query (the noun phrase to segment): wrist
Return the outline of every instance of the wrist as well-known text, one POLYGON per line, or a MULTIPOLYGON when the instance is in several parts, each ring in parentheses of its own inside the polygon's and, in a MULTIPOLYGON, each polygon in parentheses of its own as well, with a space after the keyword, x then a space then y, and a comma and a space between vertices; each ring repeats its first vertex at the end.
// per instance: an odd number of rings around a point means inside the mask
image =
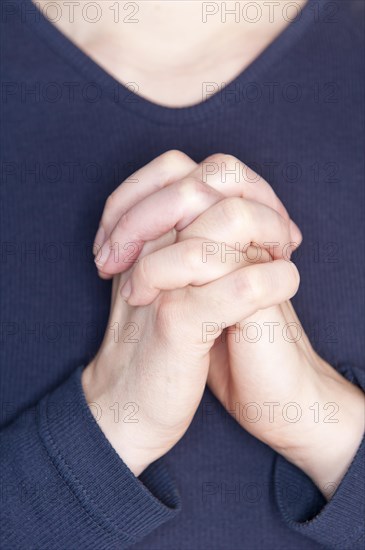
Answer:
POLYGON ((125 421, 125 418, 115 414, 116 412, 115 406, 118 402, 117 396, 109 394, 106 388, 106 381, 101 378, 97 367, 97 362, 95 358, 83 371, 81 379, 83 389, 86 400, 97 424, 114 449, 123 461, 137 478, 156 458, 150 457, 150 454, 143 449, 137 449, 134 441, 133 434, 136 423, 140 421, 135 418, 129 423, 125 421))
POLYGON ((331 403, 338 408, 336 418, 329 420, 323 419, 317 423, 313 422, 310 429, 302 431, 298 444, 289 448, 282 454, 307 474, 319 488, 328 501, 334 493, 347 471, 361 443, 364 434, 365 424, 365 396, 361 389, 353 385, 331 368, 335 376, 324 376, 321 381, 319 402, 325 404, 331 403))

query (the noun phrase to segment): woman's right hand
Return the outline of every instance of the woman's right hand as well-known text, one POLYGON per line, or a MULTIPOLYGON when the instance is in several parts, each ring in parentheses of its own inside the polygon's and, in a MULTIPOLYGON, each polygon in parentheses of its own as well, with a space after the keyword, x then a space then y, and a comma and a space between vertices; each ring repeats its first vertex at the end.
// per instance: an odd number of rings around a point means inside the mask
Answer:
MULTIPOLYGON (((121 296, 120 290, 134 266, 134 260, 129 270, 113 277, 112 303, 108 325, 102 345, 96 357, 83 372, 82 381, 86 398, 100 427, 117 452, 133 473, 137 476, 151 463, 166 453, 182 437, 189 425, 201 399, 206 382, 209 364, 209 345, 196 345, 190 321, 183 317, 181 303, 184 299, 185 290, 164 293, 152 304, 146 307, 135 308, 128 305, 121 296)), ((186 155, 177 151, 171 151, 160 156, 144 167, 125 182, 109 197, 95 242, 94 253, 100 256, 100 247, 109 235, 122 214, 121 207, 126 211, 152 192, 184 177, 196 168, 197 164, 186 155)), ((154 242, 145 243, 141 256, 175 242, 176 231, 172 230, 154 242)), ((219 200, 220 195, 212 190, 202 202, 202 208, 219 200)), ((98 271, 103 278, 111 278, 108 274, 98 271)), ((192 218, 188 212, 186 223, 192 218)), ((186 204, 191 199, 185 194, 186 204)), ((133 251, 135 243, 130 243, 133 251)))
POLYGON ((121 296, 120 289, 126 275, 114 276, 112 306, 108 326, 102 345, 96 357, 83 372, 83 386, 88 403, 106 437, 136 477, 150 464, 166 453, 185 433, 200 402, 206 382, 209 364, 209 350, 213 342, 203 344, 197 335, 196 324, 186 313, 194 306, 191 302, 187 303, 186 289, 161 293, 158 299, 147 307, 130 307, 121 296))

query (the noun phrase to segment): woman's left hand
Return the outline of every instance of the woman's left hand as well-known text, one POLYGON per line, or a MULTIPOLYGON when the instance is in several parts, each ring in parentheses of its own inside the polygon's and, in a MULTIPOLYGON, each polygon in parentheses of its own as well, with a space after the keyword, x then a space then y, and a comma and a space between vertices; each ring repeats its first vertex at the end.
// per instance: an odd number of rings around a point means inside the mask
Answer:
POLYGON ((364 393, 343 377, 314 351, 289 300, 281 305, 262 310, 233 327, 229 327, 216 341, 212 350, 208 384, 217 397, 227 409, 247 431, 268 445, 302 470, 312 479, 326 498, 330 499, 347 470, 361 442, 364 430, 364 393))

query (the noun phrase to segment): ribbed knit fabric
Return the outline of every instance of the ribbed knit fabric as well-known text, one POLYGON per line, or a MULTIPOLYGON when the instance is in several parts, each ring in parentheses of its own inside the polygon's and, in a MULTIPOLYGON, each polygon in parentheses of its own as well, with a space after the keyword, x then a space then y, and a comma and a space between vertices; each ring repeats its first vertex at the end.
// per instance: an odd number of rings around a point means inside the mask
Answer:
POLYGON ((27 516, 18 518, 20 526, 18 533, 15 528, 7 533, 4 527, 5 548, 74 548, 78 544, 83 548, 122 548, 127 547, 162 523, 175 515, 179 507, 179 499, 174 485, 160 463, 152 464, 142 475, 143 483, 136 479, 108 442, 95 421, 85 400, 80 381, 81 369, 77 369, 67 382, 45 397, 40 403, 35 414, 38 427, 38 433, 29 426, 31 433, 25 436, 23 416, 4 433, 4 451, 6 468, 14 468, 14 459, 21 469, 23 477, 13 486, 5 488, 5 502, 15 513, 17 509, 17 498, 29 505, 27 516), (28 530, 37 529, 36 540, 29 540, 28 530), (16 457, 13 456, 12 441, 16 442, 16 457), (154 494, 148 490, 150 478, 154 494), (29 466, 25 471, 21 466, 23 462, 29 466), (26 456, 31 450, 31 457, 26 456))
POLYGON ((2 58, 1 315, 1 471, 2 477, 1 548, 5 550, 111 549, 136 548, 143 550, 316 550, 324 547, 357 550, 364 548, 364 444, 329 504, 304 474, 243 430, 207 389, 188 432, 170 452, 136 479, 103 435, 90 412, 80 385, 81 365, 86 365, 99 348, 107 322, 111 285, 97 278, 91 248, 106 197, 131 173, 168 149, 180 149, 199 162, 215 151, 235 155, 268 180, 302 230, 305 240, 295 257, 302 283, 293 304, 317 352, 356 384, 365 389, 364 362, 363 269, 364 133, 362 13, 355 2, 310 0, 298 21, 292 23, 272 45, 228 86, 197 106, 173 110, 149 102, 122 86, 69 41, 26 0, 2 1, 2 58))
MULTIPOLYGON (((348 470, 330 502, 326 505, 321 495, 311 490, 311 480, 302 472, 293 465, 289 463, 281 456, 277 457, 274 476, 275 494, 279 508, 285 520, 296 531, 321 542, 325 547, 337 549, 348 548, 363 548, 365 543, 364 522, 365 508, 365 438, 364 438, 348 470), (339 525, 341 534, 339 538, 339 525)), ((354 383, 364 388, 364 371, 339 368, 341 373, 354 383)))

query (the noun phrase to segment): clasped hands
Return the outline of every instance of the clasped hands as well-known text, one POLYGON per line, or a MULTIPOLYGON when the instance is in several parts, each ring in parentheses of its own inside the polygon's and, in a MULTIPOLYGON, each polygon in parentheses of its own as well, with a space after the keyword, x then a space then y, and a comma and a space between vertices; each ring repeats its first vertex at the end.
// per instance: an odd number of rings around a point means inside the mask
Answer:
POLYGON ((348 468, 360 444, 364 428, 364 397, 361 390, 346 380, 314 351, 289 300, 298 291, 299 272, 290 259, 291 253, 302 241, 301 233, 268 183, 231 155, 217 154, 198 164, 180 151, 170 151, 153 160, 116 189, 107 200, 94 244, 95 261, 100 277, 113 279, 112 301, 108 326, 99 352, 83 373, 83 386, 88 403, 97 403, 102 413, 97 419, 101 429, 136 477, 150 464, 168 452, 185 433, 199 405, 206 382, 227 411, 236 411, 235 417, 242 427, 302 469, 329 500, 348 468), (115 403, 133 403, 137 406, 136 422, 116 422, 112 410, 115 403), (136 327, 137 338, 115 338, 115 327, 136 327), (244 334, 244 327, 253 327, 257 337, 244 334), (331 410, 330 421, 323 421, 331 410))

